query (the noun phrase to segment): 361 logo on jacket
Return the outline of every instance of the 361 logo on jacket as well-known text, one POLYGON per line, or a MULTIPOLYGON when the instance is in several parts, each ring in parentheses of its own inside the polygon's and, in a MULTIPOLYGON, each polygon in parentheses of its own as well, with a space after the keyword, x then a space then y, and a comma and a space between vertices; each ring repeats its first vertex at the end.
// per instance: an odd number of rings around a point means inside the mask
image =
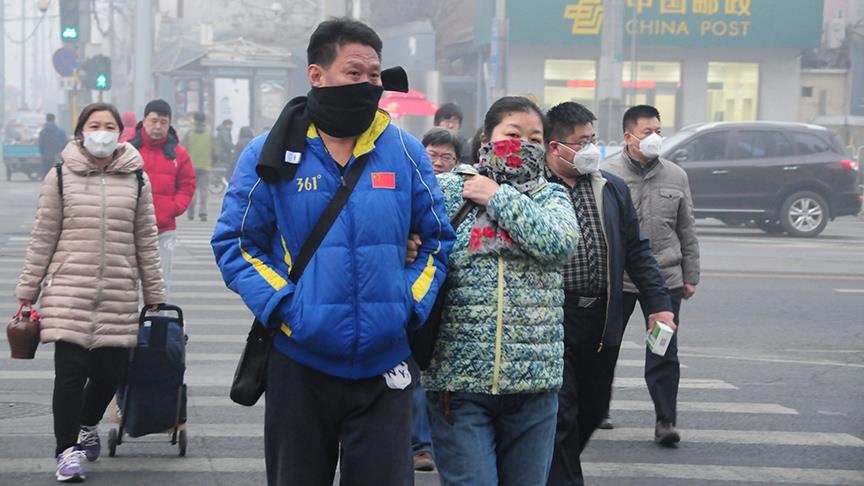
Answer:
POLYGON ((373 189, 395 189, 395 172, 374 172, 371 174, 372 180, 372 185, 373 189))

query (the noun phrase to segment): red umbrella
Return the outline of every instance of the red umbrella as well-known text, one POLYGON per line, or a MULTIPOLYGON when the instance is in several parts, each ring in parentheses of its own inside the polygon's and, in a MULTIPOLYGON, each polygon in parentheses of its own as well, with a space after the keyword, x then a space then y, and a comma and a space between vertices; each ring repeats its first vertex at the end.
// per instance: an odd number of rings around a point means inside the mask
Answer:
POLYGON ((379 101, 379 107, 389 112, 393 119, 397 119, 403 116, 433 116, 438 109, 438 105, 426 99, 424 93, 416 90, 410 90, 406 93, 388 91, 386 96, 379 101))

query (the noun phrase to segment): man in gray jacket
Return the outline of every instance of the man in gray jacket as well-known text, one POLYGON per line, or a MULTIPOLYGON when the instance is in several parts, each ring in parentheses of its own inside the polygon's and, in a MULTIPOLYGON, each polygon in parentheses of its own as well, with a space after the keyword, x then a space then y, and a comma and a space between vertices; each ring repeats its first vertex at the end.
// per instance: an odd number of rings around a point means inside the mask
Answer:
MULTIPOLYGON (((681 300, 694 296, 700 273, 698 240, 696 236, 692 200, 687 176, 683 169, 671 162, 660 158, 661 132, 660 114, 653 106, 641 105, 629 108, 624 114, 623 124, 625 147, 621 153, 604 161, 602 168, 624 179, 630 190, 643 234, 649 238, 651 249, 668 288, 675 316, 674 323, 678 327, 681 300)), ((677 331, 663 357, 646 350, 645 378, 656 412, 655 443, 670 446, 680 441, 680 435, 675 428, 677 395, 680 376, 680 367, 677 355, 677 331)), ((629 278, 625 278, 623 299, 625 323, 629 320, 637 301, 644 307, 640 294, 629 278)))

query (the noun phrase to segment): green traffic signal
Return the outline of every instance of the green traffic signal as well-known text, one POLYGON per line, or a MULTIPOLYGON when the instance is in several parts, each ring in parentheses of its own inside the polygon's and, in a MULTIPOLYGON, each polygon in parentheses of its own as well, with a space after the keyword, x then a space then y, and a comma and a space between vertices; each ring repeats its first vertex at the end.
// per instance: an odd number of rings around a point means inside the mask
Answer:
POLYGON ((61 29, 61 35, 62 39, 67 40, 77 40, 79 36, 77 28, 73 26, 66 26, 61 29))
POLYGON ((96 88, 99 89, 107 89, 108 87, 108 78, 104 73, 100 73, 96 78, 95 83, 96 88))

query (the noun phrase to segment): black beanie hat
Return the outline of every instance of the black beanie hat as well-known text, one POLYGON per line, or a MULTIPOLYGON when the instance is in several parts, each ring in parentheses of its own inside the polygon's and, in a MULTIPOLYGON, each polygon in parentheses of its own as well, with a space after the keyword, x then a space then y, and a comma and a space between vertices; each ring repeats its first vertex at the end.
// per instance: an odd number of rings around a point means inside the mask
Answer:
POLYGON ((161 99, 157 99, 151 101, 146 105, 144 113, 145 118, 149 113, 154 112, 159 115, 166 116, 170 119, 172 116, 172 111, 170 105, 165 101, 161 99))

